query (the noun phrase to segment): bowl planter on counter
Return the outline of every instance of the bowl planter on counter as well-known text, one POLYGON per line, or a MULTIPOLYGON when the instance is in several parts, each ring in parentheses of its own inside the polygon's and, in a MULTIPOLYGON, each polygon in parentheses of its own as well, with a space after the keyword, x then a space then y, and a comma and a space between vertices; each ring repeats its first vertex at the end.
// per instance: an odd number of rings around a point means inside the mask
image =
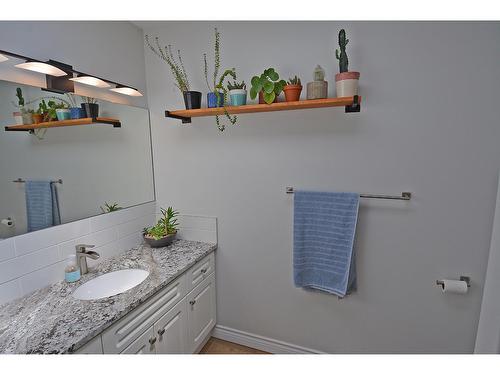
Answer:
POLYGON ((290 79, 284 87, 283 89, 285 96, 286 102, 300 101, 300 96, 302 89, 301 80, 296 75, 294 78, 290 78, 290 79))
POLYGON ((174 211, 172 207, 168 207, 168 209, 161 208, 161 217, 154 226, 149 227, 144 229, 143 233, 143 237, 146 243, 152 247, 163 247, 167 246, 172 243, 176 236, 177 232, 178 222, 176 217, 179 215, 178 211, 174 211))

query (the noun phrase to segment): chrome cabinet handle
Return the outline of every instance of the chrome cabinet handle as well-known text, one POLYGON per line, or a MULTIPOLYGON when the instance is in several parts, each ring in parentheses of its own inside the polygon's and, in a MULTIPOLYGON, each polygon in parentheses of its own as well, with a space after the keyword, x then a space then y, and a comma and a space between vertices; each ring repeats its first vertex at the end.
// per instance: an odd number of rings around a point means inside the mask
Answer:
POLYGON ((151 337, 149 340, 150 345, 154 345, 157 339, 156 337, 151 337))
POLYGON ((189 302, 192 307, 193 306, 195 306, 193 305, 197 302, 194 300, 190 301, 189 302))
POLYGON ((207 271, 207 269, 205 268, 201 269, 200 272, 201 274, 205 274, 207 271))
POLYGON ((165 328, 158 330, 158 333, 161 337, 165 332, 165 328))

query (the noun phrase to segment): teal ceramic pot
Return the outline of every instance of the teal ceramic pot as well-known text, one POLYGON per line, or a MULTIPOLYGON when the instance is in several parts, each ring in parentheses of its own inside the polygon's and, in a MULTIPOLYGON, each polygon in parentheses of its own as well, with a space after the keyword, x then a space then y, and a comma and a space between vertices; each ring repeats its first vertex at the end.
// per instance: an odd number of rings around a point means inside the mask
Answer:
POLYGON ((248 92, 244 89, 235 89, 229 91, 231 106, 237 106, 246 105, 247 93, 248 92))
POLYGON ((56 113, 58 121, 60 121, 69 120, 71 115, 69 109, 56 109, 56 113))

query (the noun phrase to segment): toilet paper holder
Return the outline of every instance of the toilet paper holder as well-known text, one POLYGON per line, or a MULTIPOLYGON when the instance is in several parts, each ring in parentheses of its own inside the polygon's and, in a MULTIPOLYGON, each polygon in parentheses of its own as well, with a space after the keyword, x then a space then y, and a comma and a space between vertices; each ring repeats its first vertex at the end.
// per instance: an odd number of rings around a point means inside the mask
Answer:
MULTIPOLYGON (((467 285, 467 287, 470 287, 471 285, 471 281, 470 277, 466 276, 460 276, 459 280, 461 281, 465 281, 467 285)), ((441 280, 436 280, 436 285, 443 287, 444 287, 444 282, 441 280)))

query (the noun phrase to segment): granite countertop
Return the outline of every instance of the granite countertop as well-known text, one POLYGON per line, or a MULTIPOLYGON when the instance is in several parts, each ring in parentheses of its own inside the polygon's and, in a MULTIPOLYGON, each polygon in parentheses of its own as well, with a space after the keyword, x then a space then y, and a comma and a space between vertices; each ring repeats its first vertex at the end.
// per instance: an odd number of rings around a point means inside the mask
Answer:
POLYGON ((142 303, 169 283, 203 257, 216 249, 216 244, 182 240, 178 240, 168 247, 152 249, 147 245, 141 245, 115 257, 106 259, 93 268, 77 282, 70 284, 62 281, 0 306, 0 353, 66 353, 75 351, 142 303), (72 295, 73 291, 88 280, 105 273, 128 268, 137 268, 147 270, 151 273, 144 282, 125 292, 114 296, 92 301, 77 300, 72 295))

